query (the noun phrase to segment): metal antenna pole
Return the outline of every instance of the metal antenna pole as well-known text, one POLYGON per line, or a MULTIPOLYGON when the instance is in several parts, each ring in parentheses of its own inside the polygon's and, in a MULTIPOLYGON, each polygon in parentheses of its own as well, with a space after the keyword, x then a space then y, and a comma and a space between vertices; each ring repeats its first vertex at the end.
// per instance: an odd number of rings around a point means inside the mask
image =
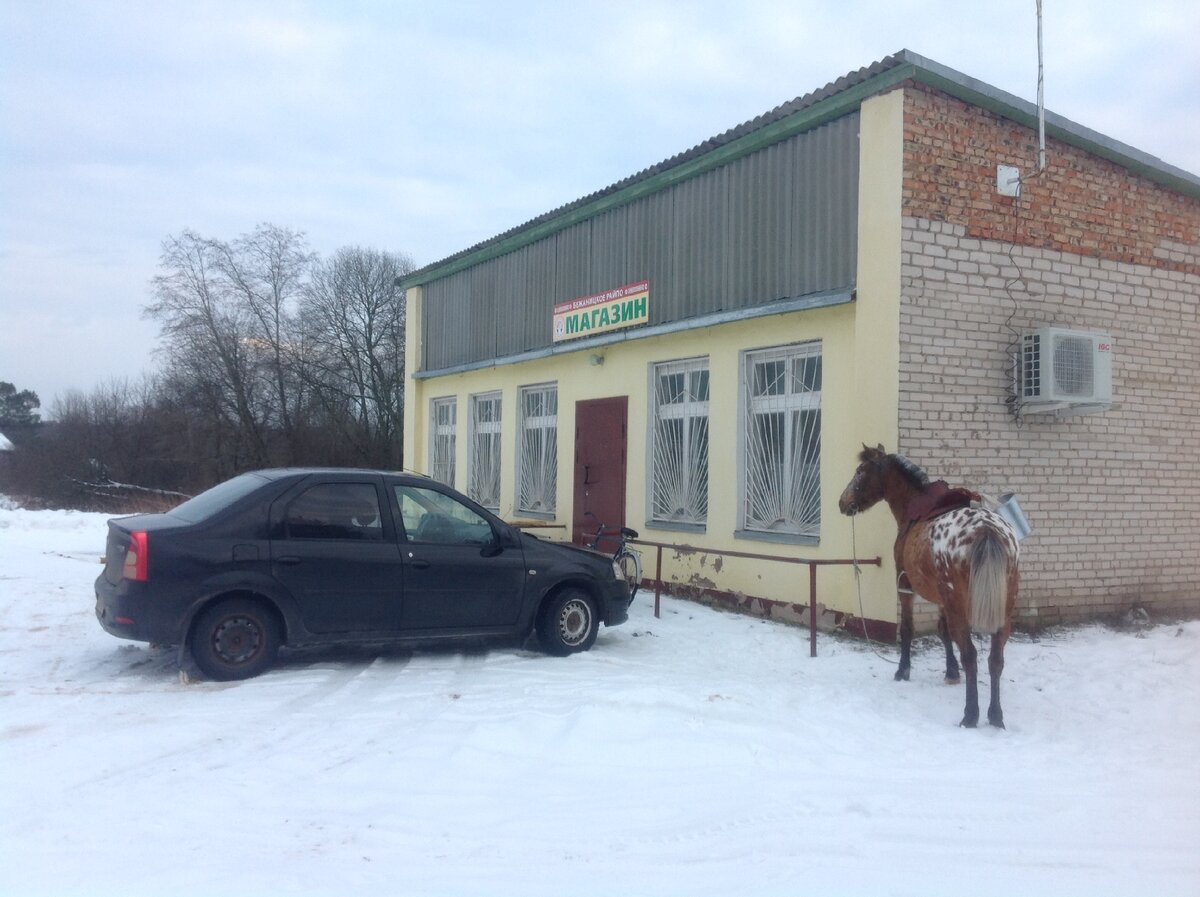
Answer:
POLYGON ((1038 79, 1037 93, 1039 149, 1038 160, 1038 173, 1044 171, 1046 167, 1044 93, 1043 52, 1043 21, 1042 12, 1043 4, 1042 0, 1037 0, 1036 4, 1037 12, 1038 79))

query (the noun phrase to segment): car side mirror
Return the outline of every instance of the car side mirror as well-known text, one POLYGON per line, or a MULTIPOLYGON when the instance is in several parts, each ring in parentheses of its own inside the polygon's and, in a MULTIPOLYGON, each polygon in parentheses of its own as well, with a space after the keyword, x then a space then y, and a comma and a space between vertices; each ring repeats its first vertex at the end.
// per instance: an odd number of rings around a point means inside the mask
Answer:
POLYGON ((487 558, 493 557, 497 556, 503 552, 505 548, 510 546, 512 542, 509 532, 504 528, 493 523, 491 527, 491 538, 481 549, 481 556, 487 558))
POLYGON ((517 530, 503 523, 493 522, 492 527, 492 540, 480 551, 483 557, 493 557, 498 555, 508 548, 516 548, 520 546, 520 536, 517 530))

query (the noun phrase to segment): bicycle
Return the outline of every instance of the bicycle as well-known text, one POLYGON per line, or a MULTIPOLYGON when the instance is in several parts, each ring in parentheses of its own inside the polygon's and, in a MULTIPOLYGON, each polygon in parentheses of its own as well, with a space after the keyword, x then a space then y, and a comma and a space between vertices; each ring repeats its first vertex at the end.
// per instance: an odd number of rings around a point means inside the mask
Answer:
POLYGON ((621 570, 621 575, 629 585, 629 599, 632 601, 640 585, 642 578, 642 566, 640 553, 629 547, 626 540, 638 538, 638 532, 628 527, 608 528, 598 519, 594 513, 589 511, 584 515, 597 521, 597 530, 589 546, 594 550, 600 550, 599 545, 602 539, 611 539, 619 536, 617 549, 612 555, 614 563, 621 570))

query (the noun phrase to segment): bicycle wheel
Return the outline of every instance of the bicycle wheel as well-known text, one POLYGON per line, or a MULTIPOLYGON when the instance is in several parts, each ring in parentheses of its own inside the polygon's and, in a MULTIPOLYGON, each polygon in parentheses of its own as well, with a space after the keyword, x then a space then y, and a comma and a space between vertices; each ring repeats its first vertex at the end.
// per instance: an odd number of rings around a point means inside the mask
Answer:
POLYGON ((642 577, 642 568, 639 554, 627 548, 623 548, 615 555, 614 559, 621 569, 624 578, 629 586, 629 595, 631 602, 640 585, 642 577))

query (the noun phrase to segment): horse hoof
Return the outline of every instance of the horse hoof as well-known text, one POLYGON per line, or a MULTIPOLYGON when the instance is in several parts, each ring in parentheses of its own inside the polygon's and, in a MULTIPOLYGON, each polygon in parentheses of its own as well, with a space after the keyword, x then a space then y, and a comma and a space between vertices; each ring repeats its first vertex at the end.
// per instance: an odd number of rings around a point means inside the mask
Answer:
POLYGON ((1002 714, 994 714, 989 713, 988 717, 990 725, 1004 730, 1006 728, 1004 723, 1002 714))
POLYGON ((951 676, 947 675, 944 680, 944 683, 948 685, 956 685, 961 684, 961 678, 958 676, 951 676))
POLYGON ((969 728, 977 728, 977 719, 972 719, 968 717, 964 717, 960 723, 960 727, 969 728))
POLYGON ((894 676, 894 681, 908 681, 910 678, 910 669, 898 669, 894 676))

